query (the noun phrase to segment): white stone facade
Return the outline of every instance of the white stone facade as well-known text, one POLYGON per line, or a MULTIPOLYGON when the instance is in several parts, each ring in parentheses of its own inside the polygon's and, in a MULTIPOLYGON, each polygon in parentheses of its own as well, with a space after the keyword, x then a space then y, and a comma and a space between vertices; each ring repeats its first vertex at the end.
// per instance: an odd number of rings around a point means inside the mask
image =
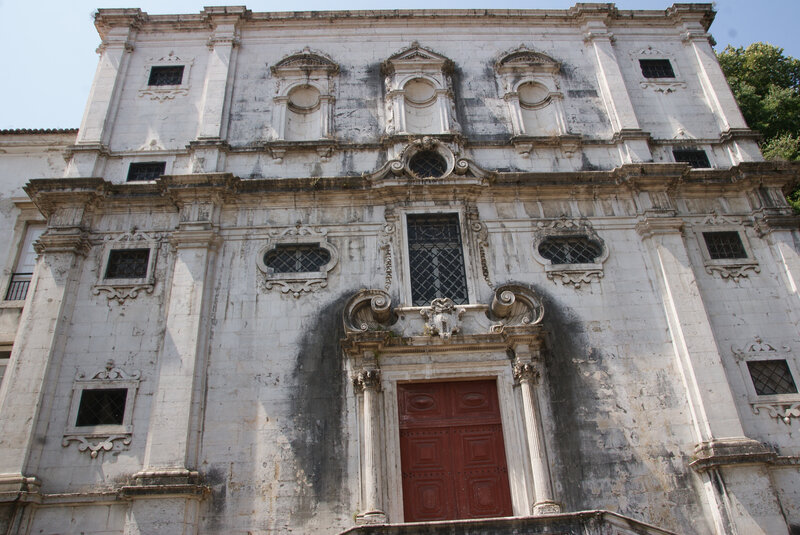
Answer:
POLYGON ((511 518, 461 522, 463 514, 424 528, 450 533, 607 533, 788 534, 800 529, 800 377, 799 224, 782 195, 798 178, 800 166, 763 160, 725 81, 710 44, 711 5, 677 4, 662 11, 622 11, 609 4, 578 4, 569 10, 256 13, 241 7, 212 7, 191 15, 149 15, 136 9, 101 9, 94 19, 102 40, 99 65, 79 130, 0 132, 0 254, 3 259, 0 352, 0 533, 150 534, 415 533, 410 517, 400 392, 407 385, 485 380, 495 387, 511 518), (37 258, 26 293, 9 293, 26 258, 37 258), (418 243, 417 229, 451 229, 446 241, 418 243), (447 256, 423 263, 415 250, 447 256))

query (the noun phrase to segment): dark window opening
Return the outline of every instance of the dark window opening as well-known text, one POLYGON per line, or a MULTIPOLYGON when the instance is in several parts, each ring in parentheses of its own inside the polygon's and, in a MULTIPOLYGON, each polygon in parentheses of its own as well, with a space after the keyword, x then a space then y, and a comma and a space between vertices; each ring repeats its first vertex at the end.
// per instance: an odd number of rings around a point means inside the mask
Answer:
POLYGON ((123 425, 128 388, 119 388, 117 389, 86 389, 81 392, 81 396, 76 423, 76 427, 105 425, 123 425))
POLYGON ((741 240, 739 233, 736 231, 723 231, 721 232, 704 232, 703 235, 709 254, 710 258, 715 260, 722 259, 738 259, 747 258, 747 253, 741 240))
POLYGON ((121 249, 110 251, 105 277, 107 279, 139 279, 147 276, 150 249, 121 249))
POLYGON ((757 394, 760 395, 767 395, 788 394, 797 393, 797 389, 786 360, 766 360, 762 361, 754 361, 746 362, 757 394))
POLYGON ((676 162, 688 163, 693 168, 710 168, 711 166, 707 155, 704 150, 696 149, 673 149, 673 155, 676 162))
POLYGON ((642 74, 646 78, 676 78, 673 69, 669 60, 665 59, 640 59, 639 61, 642 74))
POLYGON ((436 298, 449 297, 455 304, 464 304, 468 302, 466 278, 458 214, 420 214, 407 216, 409 248, 409 264, 413 306, 425 306, 436 298))
POLYGON ((5 300, 12 301, 18 301, 25 300, 32 276, 32 273, 13 273, 6 293, 5 300))
POLYGON ((180 85, 182 82, 184 66, 153 66, 151 68, 148 84, 150 86, 180 85))
POLYGON ((595 263, 597 259, 602 253, 602 247, 598 244, 585 237, 578 236, 576 237, 555 237, 543 239, 538 248, 540 255, 555 265, 566 264, 574 264, 595 263))
POLYGON ((447 169, 447 161, 438 153, 431 150, 427 150, 418 152, 411 157, 408 164, 409 168, 414 175, 419 178, 438 178, 444 175, 447 169))
POLYGON ((290 273, 319 272, 331 259, 329 251, 321 247, 317 244, 278 244, 275 248, 267 252, 264 257, 264 263, 276 273, 290 273))
POLYGON ((155 180, 164 174, 165 170, 166 162, 139 162, 135 163, 130 163, 129 170, 127 177, 127 181, 134 181, 155 180))

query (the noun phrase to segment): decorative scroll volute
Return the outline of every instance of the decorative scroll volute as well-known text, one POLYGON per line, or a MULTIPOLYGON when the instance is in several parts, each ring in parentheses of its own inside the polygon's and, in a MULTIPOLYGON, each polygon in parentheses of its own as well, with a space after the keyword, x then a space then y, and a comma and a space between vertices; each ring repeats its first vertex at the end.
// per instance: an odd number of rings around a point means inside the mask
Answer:
POLYGON ((366 289, 358 292, 348 301, 344 309, 343 318, 346 333, 373 331, 385 331, 394 320, 391 307, 391 299, 387 292, 377 289, 366 289))
POLYGON ((544 307, 538 295, 530 289, 522 285, 508 284, 497 288, 490 307, 490 316, 501 323, 494 328, 500 331, 507 327, 534 325, 541 323, 544 315, 544 307))

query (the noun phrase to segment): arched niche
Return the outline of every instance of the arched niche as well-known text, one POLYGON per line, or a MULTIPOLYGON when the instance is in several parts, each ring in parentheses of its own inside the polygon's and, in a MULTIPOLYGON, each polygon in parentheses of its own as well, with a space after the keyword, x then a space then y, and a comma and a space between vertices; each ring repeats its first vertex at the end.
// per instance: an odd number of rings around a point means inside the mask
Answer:
POLYGON ((312 53, 306 48, 302 53, 291 55, 270 68, 277 80, 277 94, 274 100, 273 124, 274 140, 303 141, 333 138, 332 126, 333 108, 335 100, 333 94, 335 77, 339 71, 338 65, 331 60, 317 53, 312 53))
POLYGON ((383 65, 387 97, 386 104, 386 134, 441 134, 457 132, 460 128, 455 118, 455 110, 451 74, 453 67, 452 62, 445 57, 414 43, 411 47, 389 58, 383 65))

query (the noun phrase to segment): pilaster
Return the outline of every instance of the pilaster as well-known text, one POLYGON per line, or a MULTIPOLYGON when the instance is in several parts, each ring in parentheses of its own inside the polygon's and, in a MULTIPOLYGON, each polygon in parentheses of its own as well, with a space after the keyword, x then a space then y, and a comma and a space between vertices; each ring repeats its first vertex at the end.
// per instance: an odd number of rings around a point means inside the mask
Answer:
POLYGON ((623 163, 642 162, 652 162, 652 156, 647 141, 647 134, 642 132, 621 71, 613 45, 614 36, 607 28, 604 20, 605 14, 600 13, 596 16, 584 14, 586 19, 583 26, 584 40, 591 51, 597 68, 598 85, 614 131, 614 135, 621 147, 620 155, 623 163))
POLYGON ((363 488, 363 510, 357 515, 356 520, 358 524, 386 523, 386 516, 384 510, 382 497, 383 493, 382 470, 380 459, 380 389, 381 377, 380 370, 374 367, 376 363, 373 352, 367 352, 364 361, 367 367, 363 368, 352 378, 356 391, 363 393, 363 464, 362 468, 363 488))

